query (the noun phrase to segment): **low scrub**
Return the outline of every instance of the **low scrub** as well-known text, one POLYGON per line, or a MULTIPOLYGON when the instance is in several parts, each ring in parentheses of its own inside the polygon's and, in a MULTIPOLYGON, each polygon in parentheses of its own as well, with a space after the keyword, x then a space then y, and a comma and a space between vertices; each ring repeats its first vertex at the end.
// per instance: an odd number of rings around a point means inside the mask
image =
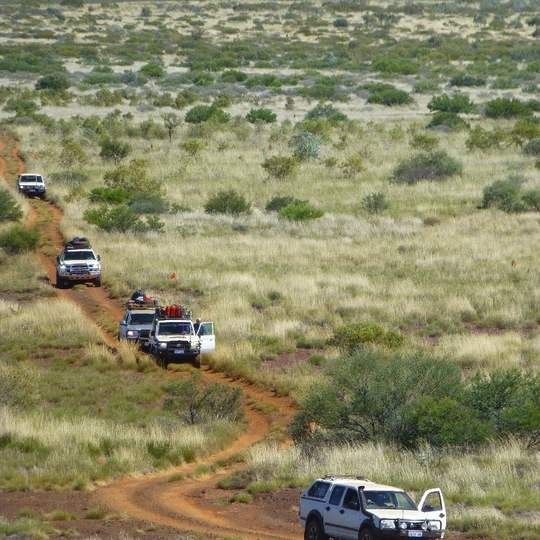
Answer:
POLYGON ((222 214, 237 215, 246 214, 251 212, 251 207, 243 195, 233 190, 227 190, 225 191, 221 191, 211 197, 205 205, 205 211, 210 214, 222 214))
POLYGON ((505 98, 501 97, 492 100, 486 103, 484 110, 484 114, 489 118, 510 118, 522 116, 526 116, 532 114, 532 110, 529 104, 516 98, 505 98))
POLYGON ((506 134, 503 130, 496 128, 490 131, 479 126, 475 126, 469 133, 466 143, 467 149, 471 151, 477 150, 484 151, 499 149, 507 138, 506 134))
POLYGON ((431 119, 426 128, 434 129, 438 129, 446 131, 457 131, 467 129, 468 125, 458 114, 450 112, 443 112, 439 111, 434 114, 431 119))
POLYGON ((246 120, 251 123, 273 123, 277 121, 277 116, 274 112, 269 109, 265 108, 260 108, 258 109, 251 109, 246 116, 246 120))
POLYGON ((450 79, 449 84, 455 87, 472 87, 485 86, 486 82, 484 78, 472 76, 465 73, 460 73, 450 79))
POLYGON ((308 120, 323 119, 329 121, 333 125, 334 125, 347 121, 347 116, 336 108, 331 104, 318 104, 306 114, 305 119, 308 120))
POLYGON ((11 194, 7 190, 0 188, 0 222, 7 221, 16 221, 22 217, 22 211, 19 205, 11 194))
POLYGON ((457 160, 448 155, 445 151, 439 151, 430 153, 421 153, 403 161, 394 169, 392 180, 397 183, 414 184, 422 180, 437 181, 444 180, 452 176, 461 174, 463 169, 462 164, 457 160))
POLYGON ((164 225, 156 216, 148 216, 145 221, 139 217, 135 211, 125 204, 112 207, 103 206, 99 208, 93 208, 85 211, 84 217, 87 222, 94 225, 107 232, 119 232, 123 233, 130 232, 138 233, 151 231, 158 232, 163 231, 164 225))
POLYGON ((298 199, 294 197, 288 196, 276 196, 269 200, 265 207, 265 211, 273 211, 277 212, 288 205, 301 203, 305 203, 308 201, 298 199))
POLYGON ((262 164, 263 169, 272 177, 280 180, 291 176, 296 173, 299 165, 298 161, 295 157, 287 156, 273 156, 266 159, 262 164))
POLYGON ((293 135, 289 142, 289 145, 293 150, 295 157, 302 161, 311 159, 315 159, 319 157, 321 144, 320 139, 311 133, 306 131, 293 135))
POLYGON ((37 246, 40 238, 38 231, 34 229, 29 229, 17 224, 0 233, 0 247, 9 254, 16 254, 34 250, 37 246))
POLYGON ((525 154, 537 157, 540 157, 540 137, 531 140, 524 146, 523 150, 525 154))
POLYGON ((440 96, 436 96, 432 98, 428 105, 429 111, 435 111, 451 113, 471 113, 475 111, 475 105, 468 96, 461 94, 447 95, 445 94, 440 96))
POLYGON ((89 194, 89 200, 92 202, 97 203, 101 202, 111 204, 121 204, 127 202, 130 198, 129 193, 122 187, 114 187, 103 186, 101 187, 97 187, 91 190, 89 194))
POLYGON ((410 104, 415 100, 405 91, 399 89, 391 85, 376 85, 377 87, 371 90, 366 101, 372 104, 380 104, 388 106, 394 106, 410 104))
POLYGON ((366 210, 369 214, 378 214, 383 212, 388 209, 390 205, 387 199, 385 194, 381 192, 372 192, 365 196, 362 200, 362 208, 366 210))
POLYGON ((209 106, 205 105, 198 105, 189 110, 186 114, 185 118, 185 122, 193 124, 197 124, 210 121, 217 123, 227 123, 230 119, 230 115, 214 105, 209 106))
POLYGON ((520 177, 510 177, 506 179, 497 181, 484 188, 481 208, 487 208, 494 207, 509 213, 515 213, 529 211, 540 211, 540 189, 523 190, 524 179, 520 177))
POLYGON ((289 204, 283 207, 279 211, 279 216, 292 221, 305 221, 319 218, 325 215, 323 211, 313 206, 308 201, 298 201, 289 204))
POLYGON ((375 322, 357 322, 343 326, 335 331, 332 341, 337 346, 344 352, 351 352, 358 348, 368 345, 380 345, 389 348, 393 348, 401 346, 404 341, 403 335, 396 331, 387 329, 375 322))

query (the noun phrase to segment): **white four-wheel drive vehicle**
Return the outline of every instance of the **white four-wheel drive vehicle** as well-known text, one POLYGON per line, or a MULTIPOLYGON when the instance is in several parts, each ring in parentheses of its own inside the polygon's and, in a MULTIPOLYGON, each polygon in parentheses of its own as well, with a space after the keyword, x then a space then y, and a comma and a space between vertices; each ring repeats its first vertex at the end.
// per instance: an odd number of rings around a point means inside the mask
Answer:
POLYGON ((120 340, 126 340, 130 342, 137 342, 143 348, 147 348, 148 346, 150 332, 153 326, 156 310, 155 306, 138 305, 133 303, 129 303, 122 319, 119 324, 119 331, 118 336, 120 340))
POLYGON ((304 539, 309 540, 326 540, 330 537, 338 539, 371 540, 387 539, 394 540, 409 538, 443 538, 446 527, 446 513, 444 499, 440 489, 431 489, 425 492, 418 505, 413 500, 406 492, 398 488, 378 484, 365 480, 348 477, 328 476, 317 480, 303 493, 300 500, 299 515, 301 523, 305 527, 304 539))
POLYGON ((56 263, 56 284, 58 288, 63 288, 71 283, 77 283, 92 282, 96 287, 101 287, 101 265, 100 258, 91 247, 87 239, 75 237, 71 242, 67 243, 61 254, 57 256, 56 263))
POLYGON ((17 187, 20 192, 26 195, 32 195, 41 197, 45 196, 46 190, 46 185, 43 176, 39 174, 24 173, 17 176, 17 187))
POLYGON ((163 317, 157 313, 150 333, 148 345, 152 353, 157 357, 160 364, 165 367, 171 362, 185 360, 199 362, 200 354, 214 352, 216 343, 213 322, 199 322, 196 329, 191 319, 163 317))

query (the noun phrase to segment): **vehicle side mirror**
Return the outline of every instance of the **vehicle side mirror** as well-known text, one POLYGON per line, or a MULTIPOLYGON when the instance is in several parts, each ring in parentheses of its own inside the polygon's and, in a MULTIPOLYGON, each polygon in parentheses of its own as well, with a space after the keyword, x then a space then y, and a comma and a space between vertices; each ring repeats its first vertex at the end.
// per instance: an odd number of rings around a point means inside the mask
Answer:
POLYGON ((100 261, 101 261, 101 259, 100 255, 97 255, 97 260, 100 261))
POLYGON ((58 255, 56 258, 56 262, 59 263, 60 262, 60 258, 58 255))

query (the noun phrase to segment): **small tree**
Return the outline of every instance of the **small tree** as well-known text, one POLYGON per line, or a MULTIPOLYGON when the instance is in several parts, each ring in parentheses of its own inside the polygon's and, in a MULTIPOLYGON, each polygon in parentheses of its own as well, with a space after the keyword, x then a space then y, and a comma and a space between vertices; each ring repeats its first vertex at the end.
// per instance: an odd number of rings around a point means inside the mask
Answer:
POLYGON ((381 213, 385 210, 389 208, 389 204, 384 193, 380 192, 372 192, 365 196, 362 200, 362 206, 368 213, 372 214, 376 214, 381 213))
POLYGON ((37 81, 36 86, 36 90, 49 90, 57 92, 67 90, 70 86, 70 81, 68 77, 63 73, 53 73, 42 77, 37 81))
POLYGON ((162 115, 163 122, 168 134, 169 140, 171 143, 174 133, 180 124, 181 122, 180 118, 175 114, 171 112, 172 113, 167 113, 162 115))
POLYGON ((472 113, 476 109, 475 105, 468 96, 461 94, 455 94, 450 96, 445 94, 446 95, 436 96, 432 98, 428 105, 429 111, 434 111, 454 113, 472 113))
POLYGON ((131 152, 131 148, 129 144, 118 141, 114 141, 110 138, 106 138, 101 141, 100 146, 101 146, 100 157, 105 160, 113 160, 117 164, 123 159, 131 152))
POLYGON ((247 114, 246 118, 248 122, 252 123, 256 123, 260 122, 265 123, 273 123, 277 120, 277 115, 269 109, 263 108, 257 109, 251 109, 249 113, 247 114))
POLYGON ((62 148, 60 153, 59 160, 62 166, 70 170, 74 168, 75 166, 84 164, 87 160, 87 157, 81 145, 72 139, 64 139, 62 142, 62 148))
POLYGON ((160 65, 156 63, 148 63, 141 67, 140 72, 146 76, 150 78, 163 78, 166 74, 164 68, 160 65))
POLYGON ((161 183, 157 180, 151 180, 148 176, 145 160, 132 160, 126 165, 119 165, 116 168, 106 172, 104 176, 105 184, 112 188, 122 188, 127 192, 132 194, 139 193, 160 193, 162 189, 161 183))

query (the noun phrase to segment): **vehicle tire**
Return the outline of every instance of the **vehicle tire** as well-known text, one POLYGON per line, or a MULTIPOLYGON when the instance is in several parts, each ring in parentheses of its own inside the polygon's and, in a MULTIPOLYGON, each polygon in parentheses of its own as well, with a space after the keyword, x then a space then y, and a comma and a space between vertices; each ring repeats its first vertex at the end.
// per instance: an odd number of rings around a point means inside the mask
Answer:
POLYGON ((192 358, 192 363, 194 367, 199 368, 201 367, 201 359, 200 355, 196 355, 196 356, 192 358))
POLYGON ((359 533, 359 540, 374 540, 375 538, 372 527, 367 526, 362 528, 359 533))
POLYGON ((311 517, 308 521, 305 528, 304 536, 304 540, 328 540, 329 537, 324 533, 324 529, 320 519, 315 517, 311 517))
POLYGON ((61 289, 65 288, 65 283, 63 279, 59 276, 58 271, 56 274, 56 288, 61 289))
POLYGON ((94 286, 97 287, 101 287, 101 277, 94 279, 94 286))

